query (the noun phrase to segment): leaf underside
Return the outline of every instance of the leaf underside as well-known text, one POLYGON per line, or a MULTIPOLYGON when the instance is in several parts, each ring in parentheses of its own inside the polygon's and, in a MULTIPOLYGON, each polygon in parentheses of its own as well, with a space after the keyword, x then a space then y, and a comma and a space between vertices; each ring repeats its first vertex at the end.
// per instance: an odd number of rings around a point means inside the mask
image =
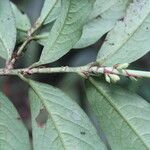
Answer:
POLYGON ((1 57, 5 59, 9 59, 10 58, 15 46, 16 40, 16 32, 15 21, 12 10, 10 4, 9 0, 5 0, 3 1, 1 0, 0 3, 0 57, 1 57))
POLYGON ((17 43, 19 43, 25 40, 25 39, 27 35, 28 30, 31 28, 31 24, 29 19, 27 15, 22 13, 17 7, 14 3, 11 3, 11 5, 15 19, 16 26, 17 32, 17 43))
MULTIPOLYGON (((45 17, 44 25, 48 24, 55 20, 56 20, 60 13, 61 9, 61 0, 57 0, 53 8, 50 12, 49 15, 47 15, 46 19, 45 17)), ((50 0, 50 1, 51 1, 52 0, 50 0)), ((49 3, 50 3, 50 2, 49 1, 49 3)), ((46 5, 46 4, 45 3, 45 5, 46 5)), ((44 8, 43 7, 43 9, 44 9, 44 8)))
POLYGON ((130 63, 138 59, 147 53, 150 49, 150 21, 150 0, 134 0, 130 5, 127 10, 125 17, 121 20, 117 22, 115 26, 108 34, 105 41, 100 50, 97 57, 97 62, 98 62, 104 65, 111 66, 118 63, 130 63))
POLYGON ((38 63, 41 64, 51 63, 52 62, 57 60, 68 52, 70 51, 70 50, 80 38, 81 37, 83 25, 84 25, 86 21, 90 11, 92 7, 93 1, 85 0, 79 1, 77 4, 76 0, 63 0, 62 3, 62 7, 61 12, 59 16, 55 22, 49 34, 47 41, 44 46, 40 59, 38 63))
POLYGON ((91 45, 98 41, 103 35, 112 29, 117 21, 118 20, 124 17, 125 13, 125 11, 130 0, 104 0, 106 1, 100 0, 102 1, 98 0, 95 3, 93 10, 89 17, 89 20, 85 26, 84 26, 82 35, 80 39, 76 44, 74 47, 75 48, 83 48, 91 45))
MULTIPOLYGON (((80 39, 80 40, 72 47, 77 49, 86 47, 93 44, 99 40, 102 36, 113 28, 117 20, 123 18, 125 14, 125 10, 130 0, 115 0, 109 1, 97 0, 95 3, 91 13, 89 16, 87 23, 84 25, 81 38, 80 39)), ((48 32, 44 32, 39 35, 40 37, 40 39, 36 41, 41 45, 45 45, 46 41, 47 43, 48 35, 49 35, 48 32)), ((47 18, 47 22, 45 23, 50 23, 50 22, 47 18)))
POLYGON ((59 149, 63 150, 67 149, 90 150, 104 150, 105 148, 103 144, 97 134, 95 129, 84 112, 80 108, 77 104, 61 91, 49 85, 44 84, 33 81, 30 81, 30 84, 33 90, 30 90, 29 95, 30 99, 32 119, 33 139, 33 143, 34 149, 39 150, 43 149, 46 150, 50 150, 48 149, 54 150, 59 149))
POLYGON ((24 125, 23 124, 19 115, 11 102, 1 93, 0 94, 0 149, 3 150, 30 150, 30 145, 28 132, 24 125))
POLYGON ((56 19, 55 16, 55 8, 56 10, 58 6, 56 5, 60 5, 58 3, 59 0, 45 0, 44 4, 42 8, 40 16, 38 20, 38 23, 43 24, 41 23, 45 24, 49 21, 53 21, 51 20, 56 19))
POLYGON ((100 125, 102 129, 105 133, 108 139, 110 145, 112 149, 119 150, 149 150, 150 148, 150 105, 143 99, 135 94, 132 93, 128 91, 124 90, 119 87, 112 85, 90 78, 90 79, 89 83, 87 80, 86 85, 86 89, 88 100, 90 104, 91 107, 97 116, 98 120, 100 121, 100 125))

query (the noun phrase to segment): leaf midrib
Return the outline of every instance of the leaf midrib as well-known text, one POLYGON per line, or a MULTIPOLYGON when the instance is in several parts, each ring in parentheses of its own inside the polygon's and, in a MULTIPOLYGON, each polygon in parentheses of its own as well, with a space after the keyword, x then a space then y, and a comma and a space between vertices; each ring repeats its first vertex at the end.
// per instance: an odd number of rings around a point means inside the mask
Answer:
POLYGON ((64 143, 63 139, 61 135, 61 133, 58 128, 54 119, 52 116, 52 114, 49 110, 45 104, 43 99, 41 95, 40 97, 40 95, 36 89, 35 87, 34 89, 34 87, 31 82, 30 85, 33 90, 37 95, 41 101, 41 102, 45 107, 47 111, 49 114, 50 117, 51 115, 51 119, 53 123, 58 134, 58 138, 59 137, 63 147, 64 147, 64 150, 68 150, 67 149, 64 143))
MULTIPOLYGON (((71 0, 69 0, 70 2, 69 2, 70 3, 68 7, 67 13, 65 15, 67 16, 65 17, 64 21, 60 31, 54 42, 52 43, 52 46, 49 49, 51 48, 53 50, 53 47, 57 41, 60 36, 60 34, 64 28, 66 24, 67 18, 68 18, 69 12, 71 7, 71 0)), ((43 60, 43 59, 39 60, 39 63, 44 63, 45 61, 48 61, 50 59, 48 58, 48 60, 46 59, 43 60)), ((49 36, 47 37, 49 39, 49 36)), ((48 54, 50 51, 48 51, 48 54)), ((85 8, 85 5, 84 5, 85 8)), ((80 28, 78 29, 79 30, 80 28)), ((43 51, 45 51, 43 50, 43 51)), ((52 30, 52 29, 51 29, 52 30)), ((49 34, 50 35, 50 34, 49 34)), ((48 55, 47 56, 48 56, 48 55)), ((49 62, 50 62, 50 61, 49 62)))
POLYGON ((137 130, 130 124, 129 120, 125 118, 125 117, 122 113, 113 102, 113 101, 108 95, 107 97, 107 93, 101 88, 97 86, 95 81, 93 80, 95 79, 90 78, 89 80, 91 83, 97 90, 99 92, 105 97, 107 101, 113 108, 120 116, 127 124, 137 136, 141 141, 146 148, 148 150, 149 150, 149 148, 145 142, 144 142, 143 138, 139 135, 137 130))

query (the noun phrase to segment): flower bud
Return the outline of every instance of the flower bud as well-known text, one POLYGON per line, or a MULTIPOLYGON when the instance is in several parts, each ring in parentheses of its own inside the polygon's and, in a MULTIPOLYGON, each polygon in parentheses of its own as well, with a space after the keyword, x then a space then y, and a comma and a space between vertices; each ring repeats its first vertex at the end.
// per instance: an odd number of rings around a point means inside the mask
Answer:
POLYGON ((111 81, 110 77, 106 74, 105 75, 105 79, 109 84, 111 81))
POLYGON ((109 76, 113 83, 114 82, 115 83, 120 80, 120 77, 118 75, 112 74, 107 75, 109 76))
POLYGON ((130 65, 127 63, 123 63, 125 64, 117 64, 116 69, 124 69, 128 67, 130 65))

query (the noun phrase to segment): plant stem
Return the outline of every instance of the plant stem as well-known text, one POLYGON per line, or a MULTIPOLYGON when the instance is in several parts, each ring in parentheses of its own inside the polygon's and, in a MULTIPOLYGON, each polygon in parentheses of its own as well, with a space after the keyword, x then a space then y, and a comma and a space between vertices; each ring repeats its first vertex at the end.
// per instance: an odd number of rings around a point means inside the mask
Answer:
POLYGON ((93 76, 91 75, 108 74, 112 74, 124 76, 131 77, 140 78, 144 77, 146 78, 150 78, 150 72, 148 71, 143 71, 133 70, 125 69, 119 70, 112 67, 104 67, 94 66, 86 65, 88 66, 73 67, 69 67, 67 66, 63 67, 45 68, 34 68, 28 69, 30 68, 18 69, 14 69, 10 70, 6 69, 0 69, 0 76, 9 75, 16 75, 20 74, 20 73, 24 75, 41 74, 61 73, 75 73, 79 74, 84 77, 93 76))
POLYGON ((6 65, 7 70, 8 69, 12 69, 14 64, 18 58, 21 54, 24 49, 29 42, 30 42, 31 38, 27 38, 19 48, 17 52, 13 58, 11 58, 11 61, 10 59, 6 65))
POLYGON ((22 44, 17 51, 14 57, 13 57, 9 60, 8 61, 6 64, 6 69, 10 70, 11 69, 12 69, 15 63, 18 58, 22 53, 24 49, 30 41, 34 39, 33 37, 32 37, 35 32, 39 29, 42 24, 38 22, 38 19, 37 22, 35 22, 34 26, 29 29, 28 34, 28 35, 22 44))
POLYGON ((48 34, 46 33, 43 34, 39 35, 41 34, 33 36, 33 40, 38 40, 47 39, 48 38, 48 34))

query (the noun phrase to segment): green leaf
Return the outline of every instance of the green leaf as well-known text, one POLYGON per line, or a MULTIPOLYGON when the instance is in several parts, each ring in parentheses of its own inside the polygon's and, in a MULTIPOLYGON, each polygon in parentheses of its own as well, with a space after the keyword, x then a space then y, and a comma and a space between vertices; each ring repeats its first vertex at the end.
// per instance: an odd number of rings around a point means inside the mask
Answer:
MULTIPOLYGON (((80 39, 75 45, 74 48, 83 48, 93 44, 97 41, 107 32, 111 30, 114 26, 116 21, 119 19, 123 18, 123 17, 125 14, 125 9, 127 6, 129 2, 129 0, 124 0, 118 1, 120 0, 115 0, 110 2, 106 1, 106 0, 102 2, 102 0, 97 0, 94 5, 94 7, 90 15, 88 20, 83 29, 81 38, 80 39)), ((44 32, 37 36, 38 38, 37 42, 42 45, 45 45, 46 41, 47 43, 48 34, 49 36, 48 32, 44 32)))
POLYGON ((65 94, 58 89, 55 88, 49 85, 44 84, 33 81, 28 82, 31 86, 33 90, 30 90, 29 96, 30 98, 31 110, 32 118, 33 140, 33 145, 34 149, 39 150, 43 149, 46 150, 55 150, 59 149, 64 150, 68 149, 69 150, 75 149, 82 150, 103 150, 106 148, 105 147, 98 136, 96 131, 86 115, 78 105, 65 94))
POLYGON ((17 32, 17 41, 18 43, 22 41, 26 38, 28 30, 32 27, 31 26, 30 21, 27 15, 22 13, 17 7, 15 4, 11 3, 11 5, 14 15, 16 24, 17 32))
POLYGON ((94 4, 94 6, 92 11, 89 17, 89 20, 91 20, 99 16, 99 15, 104 13, 108 10, 114 5, 118 2, 120 1, 118 0, 96 0, 94 4))
POLYGON ((118 20, 124 17, 126 8, 129 2, 129 0, 121 0, 109 1, 111 0, 106 1, 106 0, 100 6, 100 1, 102 0, 97 0, 94 6, 94 8, 92 14, 90 15, 88 23, 84 26, 83 31, 81 38, 76 44, 74 47, 75 48, 83 48, 91 45, 98 41, 102 36, 113 28, 117 20, 118 20))
POLYGON ((130 63, 138 59, 148 52, 149 51, 150 43, 150 15, 150 0, 134 0, 127 10, 126 15, 122 20, 118 21, 113 29, 109 32, 103 45, 98 54, 97 59, 98 62, 104 65, 111 66, 118 63, 130 63))
POLYGON ((11 102, 1 93, 0 94, 0 149, 3 150, 30 150, 30 145, 28 132, 24 125, 23 124, 19 115, 11 102))
POLYGON ((44 64, 56 61, 57 60, 68 52, 75 44, 80 38, 82 33, 82 30, 83 26, 87 20, 87 18, 89 14, 92 7, 93 1, 94 0, 83 0, 78 2, 75 0, 63 0, 62 3, 62 8, 61 12, 54 25, 48 37, 48 39, 46 43, 42 52, 41 57, 38 63, 40 64, 44 64))
POLYGON ((59 9, 61 5, 61 1, 59 0, 45 0, 41 13, 39 18, 37 22, 41 24, 43 23, 46 24, 56 19, 59 11, 59 9))
POLYGON ((8 59, 10 58, 15 46, 16 40, 16 30, 14 17, 12 11, 9 0, 3 0, 5 1, 0 0, 0 57, 5 58, 3 59, 8 59))
POLYGON ((53 10, 52 8, 51 12, 47 17, 44 22, 44 24, 46 24, 50 23, 56 19, 58 18, 56 17, 58 17, 61 10, 61 0, 57 0, 56 5, 55 3, 53 10))
POLYGON ((34 36, 34 40, 37 40, 35 41, 39 43, 39 44, 44 46, 46 44, 49 33, 49 30, 50 32, 53 26, 54 22, 52 22, 43 26, 42 27, 39 33, 37 33, 39 34, 34 36))
POLYGON ((35 36, 34 40, 36 40, 36 42, 40 43, 39 44, 44 46, 46 44, 48 36, 49 36, 48 32, 41 32, 41 33, 36 36, 35 36))
POLYGON ((150 148, 150 104, 146 102, 143 98, 126 90, 124 90, 116 86, 104 83, 94 79, 90 78, 90 82, 86 81, 86 90, 88 98, 90 105, 94 111, 100 123, 100 125, 102 129, 105 133, 110 144, 112 149, 115 150, 149 150, 150 148))
POLYGON ((17 30, 27 32, 30 28, 31 26, 30 21, 27 15, 22 13, 17 7, 15 4, 11 3, 11 7, 12 7, 15 18, 16 26, 17 30))

